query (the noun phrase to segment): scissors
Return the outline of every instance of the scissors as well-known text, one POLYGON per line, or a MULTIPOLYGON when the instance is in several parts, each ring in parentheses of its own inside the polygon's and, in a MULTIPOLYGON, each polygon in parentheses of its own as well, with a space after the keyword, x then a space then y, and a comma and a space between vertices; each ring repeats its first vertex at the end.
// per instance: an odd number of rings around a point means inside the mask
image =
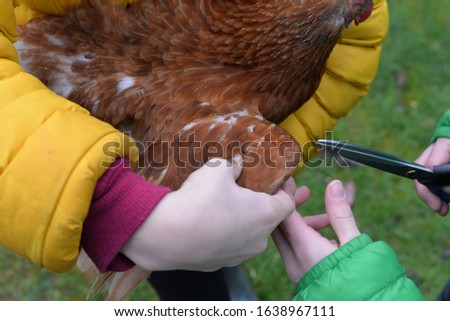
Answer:
POLYGON ((450 203, 450 194, 443 191, 441 187, 450 185, 450 164, 441 165, 435 166, 431 169, 410 161, 382 152, 365 147, 348 143, 345 141, 323 140, 318 140, 316 144, 320 148, 325 148, 325 150, 330 152, 334 155, 338 155, 368 166, 403 177, 415 180, 426 186, 436 195, 446 202, 450 203))

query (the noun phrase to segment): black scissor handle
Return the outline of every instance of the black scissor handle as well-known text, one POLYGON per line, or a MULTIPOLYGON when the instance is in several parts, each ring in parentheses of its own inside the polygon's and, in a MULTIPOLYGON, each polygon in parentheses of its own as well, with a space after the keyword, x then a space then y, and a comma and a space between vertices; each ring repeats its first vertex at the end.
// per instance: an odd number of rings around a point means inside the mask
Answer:
POLYGON ((425 185, 429 188, 431 192, 440 198, 444 202, 450 203, 450 194, 444 191, 442 187, 446 186, 450 186, 450 164, 434 166, 433 169, 435 175, 432 177, 424 179, 420 179, 419 182, 425 185))
POLYGON ((443 190, 442 188, 438 187, 433 187, 435 188, 430 188, 430 191, 437 196, 443 201, 447 203, 450 203, 450 194, 444 191, 443 190))
POLYGON ((434 166, 433 169, 433 170, 442 182, 447 183, 447 185, 450 185, 450 164, 447 164, 443 165, 434 166))
POLYGON ((443 165, 438 165, 433 167, 434 174, 430 175, 426 175, 428 176, 422 178, 418 178, 418 180, 421 184, 425 185, 429 188, 441 187, 446 186, 450 186, 450 164, 447 164, 443 165))

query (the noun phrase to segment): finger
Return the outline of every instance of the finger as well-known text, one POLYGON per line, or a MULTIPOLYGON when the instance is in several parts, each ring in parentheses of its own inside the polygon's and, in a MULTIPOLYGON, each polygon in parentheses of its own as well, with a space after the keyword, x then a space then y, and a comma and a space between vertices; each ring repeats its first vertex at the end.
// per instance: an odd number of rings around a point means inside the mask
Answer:
POLYGON ((345 184, 345 188, 346 196, 351 207, 353 206, 355 201, 356 195, 356 190, 354 182, 351 180, 350 180, 345 184))
POLYGON ((265 208, 272 208, 271 213, 276 213, 278 216, 278 220, 275 225, 277 225, 291 215, 295 210, 295 203, 292 195, 288 193, 281 189, 275 194, 271 196, 267 194, 263 194, 268 200, 269 204, 265 205, 265 208))
POLYGON ((318 233, 310 227, 303 218, 298 212, 295 212, 287 218, 282 222, 281 222, 279 226, 283 231, 285 236, 289 243, 298 246, 309 243, 318 233))
POLYGON ((232 162, 222 158, 214 158, 210 159, 198 170, 193 174, 198 175, 205 171, 209 171, 209 175, 213 175, 215 176, 220 175, 231 178, 234 182, 240 175, 242 171, 242 157, 239 153, 233 157, 232 162))
MULTIPOLYGON (((425 165, 429 168, 433 168, 434 166, 439 165, 448 164, 450 160, 450 140, 446 138, 440 138, 432 145, 434 145, 428 158, 425 165)), ((431 193, 431 195, 425 196, 429 199, 433 199, 432 201, 436 206, 437 210, 435 211, 442 216, 445 216, 448 212, 448 204, 440 199, 436 200, 435 195, 431 193)), ((443 190, 448 193, 449 187, 444 187, 443 190)))
POLYGON ((330 243, 337 248, 339 247, 339 245, 337 241, 332 239, 328 241, 330 242, 330 243))
POLYGON ((416 189, 416 190, 418 197, 430 207, 433 211, 437 211, 440 209, 441 205, 441 200, 428 189, 425 185, 421 184, 417 181, 414 182, 416 189))
POLYGON ((326 214, 318 214, 320 215, 304 216, 303 218, 306 224, 315 230, 321 230, 329 226, 330 225, 329 216, 326 214))
POLYGON ((310 191, 308 187, 306 186, 302 186, 296 189, 294 194, 295 206, 298 207, 304 204, 309 199, 310 195, 310 191))
POLYGON ((289 241, 287 239, 284 233, 280 227, 277 227, 272 233, 272 238, 274 242, 274 243, 281 255, 283 260, 286 267, 289 266, 296 264, 296 257, 294 252, 289 241))
POLYGON ((448 204, 444 202, 437 196, 430 191, 426 186, 419 183, 419 182, 415 181, 416 192, 419 198, 426 204, 434 211, 438 213, 439 215, 444 216, 447 214, 448 210, 448 204))
POLYGON ((346 243, 360 234, 355 221, 350 205, 346 196, 345 188, 340 180, 333 180, 327 187, 325 194, 325 200, 327 212, 329 216, 330 223, 336 234, 341 245, 346 243))
MULTIPOLYGON (((432 208, 433 210, 441 216, 446 216, 448 212, 449 208, 448 204, 439 199, 435 204, 437 204, 436 208, 434 209, 432 208)), ((435 196, 434 193, 430 198, 435 196)))
POLYGON ((449 163, 450 157, 450 147, 449 140, 440 138, 441 139, 437 139, 429 156, 425 164, 426 167, 431 168, 437 165, 441 165, 449 163))
POLYGON ((296 186, 295 181, 292 177, 289 177, 283 185, 282 188, 283 190, 294 197, 294 194, 296 190, 296 186))
POLYGON ((187 179, 183 183, 181 188, 185 189, 194 188, 199 185, 203 185, 205 181, 209 181, 217 179, 222 179, 228 172, 230 172, 229 176, 233 179, 233 176, 231 163, 224 159, 220 158, 214 158, 207 161, 203 166, 191 173, 187 179))
POLYGON ((421 165, 425 166, 427 160, 430 156, 433 150, 434 144, 433 144, 429 146, 425 149, 425 151, 414 161, 417 163, 421 165))
POLYGON ((291 244, 281 228, 277 228, 272 234, 272 238, 276 247, 280 254, 284 263, 286 271, 291 280, 295 285, 299 281, 306 271, 301 262, 299 262, 299 258, 295 248, 299 246, 298 244, 291 244))
POLYGON ((449 210, 449 208, 448 203, 442 202, 441 207, 438 212, 439 215, 443 217, 447 215, 449 210))

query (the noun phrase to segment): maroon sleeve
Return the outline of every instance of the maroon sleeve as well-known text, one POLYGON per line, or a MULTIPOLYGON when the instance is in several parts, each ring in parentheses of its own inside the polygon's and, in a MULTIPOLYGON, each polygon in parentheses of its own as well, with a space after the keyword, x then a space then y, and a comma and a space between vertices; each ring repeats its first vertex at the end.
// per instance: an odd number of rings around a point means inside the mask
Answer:
POLYGON ((121 249, 141 225, 163 197, 170 192, 170 188, 155 185, 150 183, 131 171, 128 161, 124 159, 117 159, 97 183, 88 215, 84 223, 81 241, 81 245, 94 263, 100 272, 115 271, 125 271, 134 266, 133 262, 120 253, 121 249))

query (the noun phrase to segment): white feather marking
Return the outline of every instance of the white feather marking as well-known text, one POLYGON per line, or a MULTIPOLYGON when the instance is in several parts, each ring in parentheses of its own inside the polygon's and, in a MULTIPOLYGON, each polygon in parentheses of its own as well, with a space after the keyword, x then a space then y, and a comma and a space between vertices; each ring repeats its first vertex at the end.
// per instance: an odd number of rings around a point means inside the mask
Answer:
POLYGON ((85 62, 89 62, 91 59, 86 58, 85 54, 79 54, 74 56, 74 61, 85 62))
POLYGON ((163 180, 167 172, 167 168, 165 168, 160 174, 157 181, 160 182, 163 180))
POLYGON ((182 131, 187 131, 191 129, 199 123, 200 122, 192 122, 186 125, 182 128, 182 131))
POLYGON ((74 88, 73 89, 73 84, 65 77, 57 77, 57 81, 55 81, 56 86, 51 86, 51 89, 56 93, 64 97, 68 97, 72 92, 74 88))
POLYGON ((118 93, 119 93, 131 87, 135 84, 135 82, 134 78, 127 76, 123 77, 125 78, 120 79, 118 84, 117 89, 118 93))
POLYGON ((255 125, 251 125, 247 127, 247 130, 248 134, 252 134, 254 132, 254 128, 257 127, 255 125))
POLYGON ((213 118, 214 123, 227 124, 230 126, 234 126, 235 125, 237 120, 236 117, 232 116, 234 114, 232 113, 224 115, 220 116, 217 116, 213 118))
POLYGON ((62 40, 52 35, 47 35, 47 39, 49 43, 57 46, 64 47, 64 44, 62 40))
POLYGON ((96 113, 98 109, 99 103, 99 101, 97 100, 95 101, 94 101, 93 105, 92 103, 91 113, 96 113))
POLYGON ((32 62, 32 58, 31 60, 29 56, 28 59, 23 59, 23 57, 20 53, 25 52, 30 48, 20 39, 14 43, 14 45, 19 55, 19 59, 21 66, 26 70, 24 71, 30 72, 30 69, 28 68, 28 64, 32 62))
POLYGON ((72 78, 65 75, 71 75, 71 67, 70 67, 74 60, 74 56, 61 56, 60 64, 59 68, 61 71, 54 74, 54 76, 49 84, 49 88, 56 93, 62 96, 67 98, 71 94, 74 89, 74 84, 68 79, 72 78))
POLYGON ((210 130, 214 128, 218 125, 228 125, 229 128, 232 128, 237 122, 239 117, 243 117, 250 116, 249 111, 245 109, 243 110, 222 115, 218 115, 212 118, 208 118, 197 121, 191 122, 183 127, 181 131, 187 131, 193 128, 194 126, 199 125, 205 123, 209 123, 209 128, 210 130))

